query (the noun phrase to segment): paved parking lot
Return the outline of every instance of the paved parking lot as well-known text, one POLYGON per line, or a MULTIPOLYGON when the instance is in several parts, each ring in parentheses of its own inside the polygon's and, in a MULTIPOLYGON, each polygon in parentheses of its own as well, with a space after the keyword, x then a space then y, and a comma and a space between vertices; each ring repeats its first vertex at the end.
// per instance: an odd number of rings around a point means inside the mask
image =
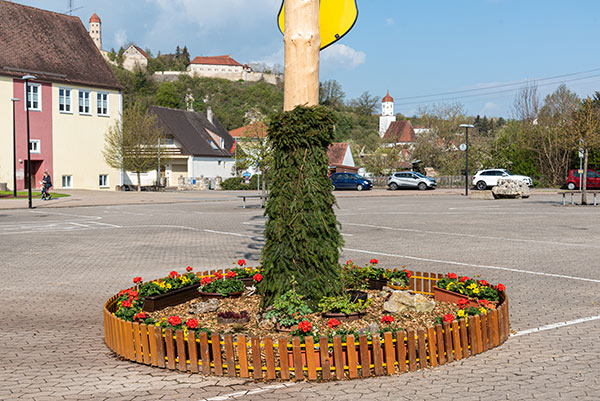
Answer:
POLYGON ((600 258, 600 208, 560 206, 558 195, 538 194, 527 200, 475 201, 456 194, 425 193, 387 193, 383 196, 340 194, 338 214, 346 243, 342 259, 363 263, 375 256, 385 268, 406 265, 411 269, 445 273, 451 271, 469 275, 480 274, 489 281, 505 283, 510 299, 511 325, 515 335, 502 346, 472 358, 433 369, 393 377, 326 383, 256 383, 239 379, 207 377, 176 373, 119 360, 104 346, 101 307, 106 299, 129 284, 133 275, 151 279, 192 264, 196 270, 229 266, 240 257, 256 263, 260 254, 264 219, 259 208, 242 209, 240 200, 230 197, 189 199, 182 203, 55 208, 27 210, 0 210, 0 267, 3 297, 0 306, 3 319, 0 328, 0 399, 98 400, 107 399, 188 399, 199 400, 302 399, 511 400, 600 399, 600 276, 597 269, 600 258))

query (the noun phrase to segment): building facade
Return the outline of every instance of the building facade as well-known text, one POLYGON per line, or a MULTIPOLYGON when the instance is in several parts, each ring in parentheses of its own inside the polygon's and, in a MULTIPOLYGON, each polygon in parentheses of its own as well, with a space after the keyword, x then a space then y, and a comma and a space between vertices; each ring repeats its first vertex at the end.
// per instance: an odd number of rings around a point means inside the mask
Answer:
POLYGON ((383 138, 389 127, 391 123, 396 121, 396 117, 394 113, 394 100, 390 95, 388 90, 386 96, 382 100, 382 113, 379 119, 379 135, 383 138))
POLYGON ((6 39, 0 48, 0 145, 0 182, 5 182, 13 188, 13 170, 17 176, 17 189, 39 188, 43 173, 47 171, 51 176, 55 189, 71 188, 94 189, 106 189, 122 183, 120 173, 106 164, 102 155, 105 132, 120 119, 122 105, 121 86, 98 50, 97 46, 78 18, 0 0, 0 37, 6 39), (31 183, 27 183, 27 145, 31 153, 31 183), (22 78, 27 75, 36 76, 26 84, 22 78), (27 131, 29 125, 30 142, 27 144, 27 131), (12 156, 14 147, 17 157, 12 156))

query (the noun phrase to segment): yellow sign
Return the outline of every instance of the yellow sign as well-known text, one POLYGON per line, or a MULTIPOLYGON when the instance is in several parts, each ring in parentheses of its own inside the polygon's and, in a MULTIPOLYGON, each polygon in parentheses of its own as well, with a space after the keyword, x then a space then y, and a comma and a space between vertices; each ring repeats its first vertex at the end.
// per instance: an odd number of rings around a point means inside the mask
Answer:
MULTIPOLYGON (((320 23, 321 50, 336 42, 352 29, 358 17, 358 9, 356 0, 320 0, 320 9, 319 13, 320 23)), ((284 7, 285 0, 283 0, 278 16, 278 25, 281 32, 284 33, 284 7)))

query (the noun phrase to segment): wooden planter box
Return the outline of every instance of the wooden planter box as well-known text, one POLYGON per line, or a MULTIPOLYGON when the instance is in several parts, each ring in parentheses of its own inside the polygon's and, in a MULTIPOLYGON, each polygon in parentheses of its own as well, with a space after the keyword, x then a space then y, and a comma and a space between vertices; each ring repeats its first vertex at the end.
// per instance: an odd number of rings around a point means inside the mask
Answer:
POLYGON ((144 299, 143 311, 151 312, 165 308, 165 307, 177 305, 199 297, 198 289, 201 284, 195 284, 190 286, 181 288, 167 293, 153 296, 149 296, 144 299))
POLYGON ((246 287, 250 287, 254 286, 254 279, 251 277, 247 278, 242 278, 240 279, 244 284, 246 287))
POLYGON ((383 290, 383 287, 387 285, 388 281, 387 279, 374 279, 370 278, 368 281, 368 289, 373 290, 383 290))
POLYGON ((349 314, 340 313, 324 312, 321 316, 328 319, 334 318, 340 321, 341 322, 345 322, 354 321, 359 319, 363 317, 366 313, 367 312, 357 312, 349 314))
POLYGON ((225 298, 235 298, 240 297, 243 293, 243 291, 238 292, 230 293, 229 295, 225 296, 219 293, 198 292, 199 296, 204 299, 209 299, 214 298, 218 299, 225 298))
POLYGON ((469 306, 478 307, 479 305, 477 299, 471 298, 465 295, 446 290, 435 286, 433 287, 434 295, 434 300, 436 301, 452 303, 458 304, 458 301, 462 299, 469 299, 469 306))

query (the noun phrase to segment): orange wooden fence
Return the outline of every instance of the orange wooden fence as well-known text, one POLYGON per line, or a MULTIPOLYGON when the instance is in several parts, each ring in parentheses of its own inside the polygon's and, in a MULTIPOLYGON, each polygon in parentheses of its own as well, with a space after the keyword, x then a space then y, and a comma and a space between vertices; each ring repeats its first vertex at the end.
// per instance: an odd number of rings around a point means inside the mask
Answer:
MULTIPOLYGON (((210 375, 251 378, 257 380, 327 380, 388 375, 437 366, 478 354, 503 343, 509 337, 509 320, 508 299, 503 291, 498 307, 487 314, 425 328, 394 333, 387 332, 382 337, 374 336, 370 341, 366 335, 353 336, 349 334, 345 340, 336 335, 331 343, 325 336, 316 341, 307 336, 304 345, 298 337, 263 337, 212 333, 177 330, 124 321, 114 316, 117 296, 112 297, 104 306, 105 341, 109 348, 123 358, 142 364, 186 372, 200 372, 210 375)), ((410 288, 417 293, 432 294, 434 285, 443 275, 435 273, 413 272, 410 281, 410 288)))

